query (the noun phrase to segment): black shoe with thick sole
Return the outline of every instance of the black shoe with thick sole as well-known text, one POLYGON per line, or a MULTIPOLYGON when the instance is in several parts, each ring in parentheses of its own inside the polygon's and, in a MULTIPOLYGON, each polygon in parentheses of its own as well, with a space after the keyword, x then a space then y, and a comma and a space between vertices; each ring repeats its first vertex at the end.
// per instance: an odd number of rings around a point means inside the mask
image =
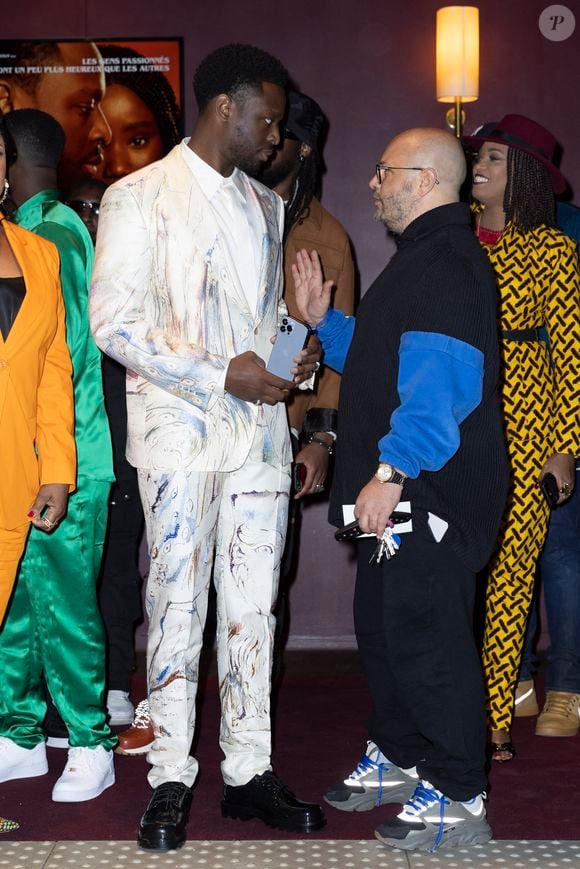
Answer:
POLYGON ((192 799, 192 790, 181 782, 165 782, 154 789, 153 795, 140 822, 137 839, 138 845, 145 850, 158 851, 167 851, 181 847, 186 842, 186 826, 192 799))
POLYGON ((245 820, 258 818, 271 827, 291 832, 306 833, 322 829, 327 822, 320 805, 302 802, 296 798, 292 791, 270 770, 262 774, 254 776, 248 783, 242 786, 225 786, 221 812, 224 817, 245 820))

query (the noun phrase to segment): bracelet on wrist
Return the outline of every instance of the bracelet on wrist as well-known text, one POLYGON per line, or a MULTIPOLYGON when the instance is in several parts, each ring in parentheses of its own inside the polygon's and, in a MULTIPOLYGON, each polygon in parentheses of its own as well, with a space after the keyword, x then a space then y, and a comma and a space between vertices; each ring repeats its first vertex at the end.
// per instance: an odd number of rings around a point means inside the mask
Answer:
POLYGON ((325 442, 320 438, 313 434, 308 434, 303 436, 303 443, 308 445, 314 443, 319 445, 327 450, 329 455, 332 455, 334 451, 334 441, 330 443, 325 442))

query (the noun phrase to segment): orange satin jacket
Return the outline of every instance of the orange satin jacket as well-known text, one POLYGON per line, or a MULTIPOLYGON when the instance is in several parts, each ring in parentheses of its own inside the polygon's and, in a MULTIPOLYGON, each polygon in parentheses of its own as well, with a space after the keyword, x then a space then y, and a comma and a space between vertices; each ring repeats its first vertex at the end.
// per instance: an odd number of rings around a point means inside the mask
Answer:
POLYGON ((27 515, 41 485, 49 483, 68 483, 72 491, 76 477, 76 451, 73 433, 74 411, 71 374, 72 366, 66 342, 64 309, 59 276, 59 255, 53 244, 2 218, 7 239, 23 273, 26 287, 26 294, 6 341, 0 336, 0 527, 13 530, 27 522, 27 515))

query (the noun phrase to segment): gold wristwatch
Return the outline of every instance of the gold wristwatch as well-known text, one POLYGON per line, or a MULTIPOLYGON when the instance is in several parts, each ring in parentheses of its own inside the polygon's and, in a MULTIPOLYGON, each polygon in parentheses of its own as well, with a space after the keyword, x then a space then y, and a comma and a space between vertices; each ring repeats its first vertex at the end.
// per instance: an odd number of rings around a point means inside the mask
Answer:
POLYGON ((407 478, 406 476, 396 470, 391 464, 385 463, 380 463, 374 476, 379 482, 384 483, 388 482, 402 485, 406 482, 407 478))

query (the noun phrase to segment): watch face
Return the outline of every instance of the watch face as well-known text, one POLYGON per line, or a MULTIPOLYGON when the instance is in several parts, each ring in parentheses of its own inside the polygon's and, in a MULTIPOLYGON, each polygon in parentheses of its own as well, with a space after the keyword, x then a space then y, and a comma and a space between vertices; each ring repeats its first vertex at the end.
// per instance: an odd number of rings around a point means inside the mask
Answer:
POLYGON ((378 467, 376 474, 382 481, 387 482, 390 480, 393 475, 393 470, 391 466, 387 464, 383 464, 378 467))

